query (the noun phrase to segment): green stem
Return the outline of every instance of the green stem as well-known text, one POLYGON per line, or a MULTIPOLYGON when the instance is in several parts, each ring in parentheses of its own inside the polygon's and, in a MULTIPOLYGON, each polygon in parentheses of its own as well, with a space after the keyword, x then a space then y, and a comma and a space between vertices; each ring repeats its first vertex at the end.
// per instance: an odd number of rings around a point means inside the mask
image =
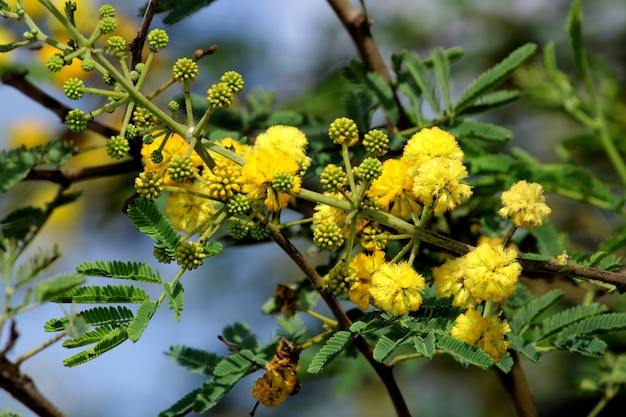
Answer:
POLYGON ((69 22, 64 14, 59 11, 49 0, 39 0, 42 5, 47 9, 48 9, 55 18, 58 21, 67 29, 77 42, 81 46, 82 46, 88 43, 88 39, 81 34, 74 25, 69 22))

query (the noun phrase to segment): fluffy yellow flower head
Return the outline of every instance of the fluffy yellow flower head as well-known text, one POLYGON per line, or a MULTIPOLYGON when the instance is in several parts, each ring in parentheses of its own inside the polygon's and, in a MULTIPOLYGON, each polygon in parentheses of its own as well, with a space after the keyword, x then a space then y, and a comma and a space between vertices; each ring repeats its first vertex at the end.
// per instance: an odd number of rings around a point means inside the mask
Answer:
POLYGON ((348 292, 349 299, 361 309, 367 309, 370 303, 370 291, 369 293, 371 278, 372 274, 377 271, 384 262, 385 254, 383 251, 375 251, 371 256, 364 253, 360 253, 351 260, 349 265, 351 270, 355 271, 357 280, 350 288, 348 292))
MULTIPOLYGON (((341 228, 342 236, 344 239, 348 238, 350 231, 350 222, 345 222, 348 213, 346 211, 324 204, 317 204, 314 209, 315 211, 312 217, 313 225, 325 224, 335 224, 341 228)), ((360 232, 367 224, 369 221, 363 218, 359 218, 356 225, 355 232, 356 233, 360 232)), ((331 193, 327 192, 323 194, 341 200, 345 201, 345 197, 340 193, 331 193)))
POLYGON ((255 149, 254 153, 250 155, 246 162, 242 168, 241 173, 243 180, 243 192, 247 195, 248 199, 256 201, 263 201, 268 210, 275 211, 279 211, 287 206, 291 196, 299 193, 301 184, 301 177, 296 174, 301 170, 293 156, 280 150, 259 149, 255 149), (278 174, 285 174, 294 176, 293 185, 289 193, 279 192, 272 188, 272 182, 278 174))
POLYGON ((542 186, 536 183, 527 183, 524 179, 513 185, 510 190, 502 193, 501 200, 504 207, 500 209, 498 213, 503 217, 510 217, 516 227, 525 228, 534 228, 540 226, 545 218, 551 214, 551 210, 545 203, 545 199, 542 186))
MULTIPOLYGON (((151 154, 158 149, 166 136, 162 136, 154 140, 150 145, 144 144, 142 147, 141 152, 145 166, 145 171, 154 171, 164 178, 164 185, 181 185, 171 180, 167 170, 168 163, 172 157, 180 155, 185 156, 190 145, 179 134, 173 134, 167 141, 162 151, 163 160, 157 164, 151 161, 151 154)), ((200 167, 204 165, 203 161, 197 153, 193 151, 190 156, 193 166, 200 167)))
POLYGON ((495 246, 485 243, 483 243, 470 252, 464 255, 463 273, 465 278, 464 283, 465 287, 476 300, 489 300, 498 303, 503 301, 510 297, 516 289, 516 285, 518 278, 522 271, 522 267, 516 259, 517 254, 515 250, 502 247, 500 244, 495 246))
POLYGON ((468 176, 466 168, 460 160, 443 157, 435 157, 421 164, 417 169, 413 178, 414 183, 412 190, 415 197, 426 206, 432 206, 436 215, 442 214, 446 211, 456 208, 465 199, 469 198, 472 194, 471 187, 462 181, 468 176))
POLYGON ((505 334, 511 331, 509 324, 505 321, 503 321, 494 316, 488 317, 482 317, 477 310, 471 309, 464 313, 458 316, 454 325, 450 332, 451 336, 482 349, 497 363, 508 348, 508 342, 504 340, 505 334))
MULTIPOLYGON (((190 233, 200 231, 197 229, 217 211, 218 203, 208 199, 191 195, 181 192, 173 192, 168 195, 166 209, 166 214, 174 227, 178 230, 190 233)), ((197 181, 192 184, 188 184, 187 187, 191 191, 202 193, 206 191, 203 184, 197 181)))
MULTIPOLYGON (((241 156, 246 160, 253 151, 253 147, 249 145, 242 143, 230 137, 227 137, 214 142, 214 143, 230 150, 241 156)), ((214 152, 208 149, 209 155, 213 158, 217 165, 223 165, 240 166, 229 159, 214 152)))
POLYGON ((417 168, 426 161, 436 157, 443 157, 463 161, 464 154, 454 137, 449 133, 437 127, 423 129, 413 135, 406 144, 403 153, 402 159, 408 163, 412 168, 417 168))
POLYGON ((383 170, 381 175, 372 182, 367 192, 367 196, 377 201, 383 210, 390 210, 391 214, 404 218, 408 217, 411 213, 415 213, 420 209, 420 205, 416 201, 412 193, 413 185, 413 180, 408 174, 409 168, 409 164, 402 160, 388 159, 383 164, 383 170))
POLYGON ((453 296, 453 305, 458 307, 469 308, 476 307, 480 302, 473 297, 464 284, 464 276, 465 272, 464 268, 465 262, 465 257, 458 257, 447 261, 443 265, 434 268, 432 273, 438 296, 442 297, 453 296))
POLYGON ((424 277, 415 271, 408 263, 403 262, 401 263, 383 263, 378 270, 372 274, 369 290, 372 304, 382 310, 394 316, 399 316, 418 309, 422 303, 422 297, 421 292, 425 287, 425 281, 424 277))
POLYGON ((264 132, 258 135, 254 145, 255 149, 264 149, 272 151, 281 151, 286 153, 300 165, 303 172, 311 165, 311 159, 306 154, 308 144, 308 140, 306 136, 302 131, 295 127, 289 126, 277 125, 269 128, 264 132))

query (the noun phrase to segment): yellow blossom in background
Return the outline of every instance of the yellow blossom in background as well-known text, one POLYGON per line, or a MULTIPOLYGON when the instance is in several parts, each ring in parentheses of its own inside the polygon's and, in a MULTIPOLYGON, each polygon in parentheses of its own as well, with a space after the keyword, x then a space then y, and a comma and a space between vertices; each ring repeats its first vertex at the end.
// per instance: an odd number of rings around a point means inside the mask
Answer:
POLYGON ((416 169, 422 164, 435 157, 442 157, 462 161, 465 156, 454 137, 449 133, 437 127, 423 129, 413 135, 406 144, 403 153, 402 159, 410 165, 411 170, 416 169))
MULTIPOLYGON (((154 171, 164 178, 164 185, 181 185, 172 180, 167 172, 168 163, 173 156, 186 155, 189 148, 190 144, 177 134, 172 134, 166 143, 162 151, 163 159, 160 163, 154 163, 151 158, 151 154, 159 148, 165 137, 164 135, 154 140, 150 145, 144 144, 141 149, 144 165, 146 171, 154 171)), ((194 150, 189 157, 195 167, 202 167, 204 164, 199 155, 194 150)))
POLYGON ((367 196, 377 201, 383 210, 390 211, 390 213, 399 217, 406 218, 412 213, 419 211, 420 207, 412 193, 413 185, 413 181, 408 174, 409 168, 409 164, 402 160, 389 159, 384 162, 382 174, 372 182, 367 192, 367 196))
POLYGON ((475 299, 464 285, 465 261, 465 257, 457 257, 447 261, 441 266, 433 268, 432 274, 437 292, 439 297, 444 297, 453 296, 453 305, 458 307, 467 308, 475 307, 481 302, 475 299))
POLYGON ((302 167, 303 172, 311 165, 311 158, 306 155, 308 140, 306 136, 300 129, 290 126, 276 125, 270 127, 264 132, 258 135, 255 140, 254 148, 259 150, 264 149, 272 151, 281 151, 286 153, 302 167))
POLYGON ((421 164, 415 172, 412 191, 415 197, 426 206, 432 206, 434 210, 434 215, 439 215, 460 205, 462 201, 470 197, 472 193, 470 186, 462 181, 468 176, 466 168, 460 160, 443 157, 435 157, 421 164))
POLYGON ((505 321, 501 320, 494 316, 484 317, 476 310, 472 309, 458 316, 453 327, 450 332, 451 336, 482 349, 497 363, 508 348, 508 342, 504 340, 505 334, 511 331, 509 324, 505 321))
MULTIPOLYGON (((217 145, 221 146, 230 150, 241 156, 246 160, 253 151, 253 147, 249 145, 242 143, 230 137, 227 137, 214 142, 217 145)), ((221 165, 223 166, 228 165, 239 166, 239 165, 227 158, 212 151, 208 148, 208 153, 213 159, 217 165, 221 165)))
POLYGON ((370 255, 363 253, 359 253, 351 260, 349 265, 351 270, 355 271, 357 280, 350 288, 348 292, 348 296, 351 301, 361 309, 367 309, 370 303, 370 291, 369 293, 371 278, 372 274, 379 269, 384 262, 385 258, 385 253, 382 251, 376 251, 370 255))
MULTIPOLYGON (((15 35, 4 26, 0 26, 0 45, 4 45, 8 44, 17 40, 15 35)), ((12 62, 14 58, 14 54, 6 53, 0 53, 0 68, 8 65, 12 62)))
MULTIPOLYGON (((217 212, 220 203, 218 203, 206 198, 195 196, 182 192, 171 192, 168 196, 165 212, 173 226, 177 230, 189 233, 198 231, 199 226, 208 220, 211 216, 217 212)), ((201 182, 197 181, 190 184, 186 184, 186 189, 192 191, 201 193, 206 192, 204 186, 201 182)))
POLYGON ((543 195, 543 188, 540 184, 534 183, 527 183, 524 179, 513 185, 510 190, 502 193, 501 200, 504 207, 499 210, 499 215, 506 218, 510 217, 516 227, 525 228, 534 228, 540 226, 545 218, 551 214, 551 210, 545 203, 545 198, 543 195))
POLYGON ((423 276, 418 273, 407 263, 402 262, 400 263, 383 263, 378 270, 372 274, 370 285, 370 289, 371 303, 378 308, 392 315, 397 316, 406 314, 410 311, 416 311, 422 305, 422 297, 421 292, 425 287, 425 280, 423 276))
POLYGON ((243 181, 243 192, 250 200, 257 201, 263 201, 268 210, 274 211, 278 211, 288 206, 291 195, 295 195, 299 192, 301 184, 301 177, 296 175, 300 170, 299 165, 291 155, 279 150, 255 149, 254 153, 248 158, 242 169, 241 173, 243 181), (294 176, 294 184, 290 193, 278 192, 272 188, 272 182, 278 174, 286 174, 294 176))
POLYGON ((516 284, 523 268, 516 259, 517 255, 515 250, 509 248, 505 248, 500 245, 495 246, 483 243, 479 245, 475 249, 464 255, 464 286, 476 300, 481 300, 490 301, 498 303, 504 301, 512 295, 516 288, 516 284))

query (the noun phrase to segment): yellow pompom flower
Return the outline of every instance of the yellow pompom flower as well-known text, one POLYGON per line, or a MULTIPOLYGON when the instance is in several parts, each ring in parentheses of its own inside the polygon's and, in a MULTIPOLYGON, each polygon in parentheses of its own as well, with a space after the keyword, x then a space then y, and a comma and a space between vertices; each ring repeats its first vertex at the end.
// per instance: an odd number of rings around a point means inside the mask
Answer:
POLYGON ((412 213, 419 211, 420 207, 412 193, 413 185, 413 180, 408 174, 409 168, 409 164, 402 160, 388 159, 383 164, 383 170, 381 175, 372 182, 367 192, 367 196, 377 201, 381 208, 399 217, 406 218, 412 213))
MULTIPOLYGON (((223 147, 232 151, 241 156, 246 160, 253 151, 253 147, 249 145, 242 143, 230 137, 225 138, 221 139, 214 142, 215 144, 223 147)), ((213 151, 211 151, 211 148, 207 148, 209 154, 217 164, 222 166, 229 165, 240 167, 240 165, 221 155, 220 155, 213 151)))
POLYGON ((349 265, 350 269, 355 272, 357 280, 350 288, 348 292, 348 296, 351 301, 361 309, 367 309, 370 303, 370 292, 369 292, 372 274, 378 270, 383 265, 385 258, 385 253, 382 251, 376 251, 370 255, 364 253, 360 253, 351 260, 349 265))
MULTIPOLYGON (((167 172, 168 164, 172 157, 177 156, 185 156, 190 145, 179 134, 173 134, 167 141, 162 151, 163 160, 158 163, 153 162, 151 156, 153 152, 158 150, 165 137, 164 135, 156 139, 150 144, 143 144, 141 151, 142 158, 143 158, 145 171, 155 171, 160 176, 164 178, 164 185, 181 185, 172 180, 167 172)), ((194 150, 189 157, 194 166, 199 167, 204 165, 203 161, 194 150)))
POLYGON ((450 332, 451 336, 455 338, 477 347, 483 350, 497 363, 508 348, 508 342, 504 340, 505 334, 511 331, 508 323, 494 316, 488 317, 482 317, 480 313, 475 309, 471 309, 466 312, 458 316, 450 332))
POLYGON ((206 194, 217 200, 226 201, 238 193, 242 192, 242 185, 243 181, 241 177, 241 167, 235 164, 227 164, 225 165, 216 165, 212 170, 206 169, 203 172, 202 176, 206 181, 206 194))
POLYGON ((458 307, 467 308, 472 308, 477 306, 481 302, 473 297, 464 284, 464 276, 465 272, 464 268, 465 262, 465 257, 457 257, 447 261, 441 266, 433 268, 432 274, 437 292, 439 297, 444 297, 453 296, 453 305, 458 307))
POLYGON ((279 211, 287 206, 292 195, 298 194, 301 186, 301 177, 296 175, 300 169, 299 165, 293 157, 285 152, 279 150, 259 149, 255 149, 254 153, 249 157, 242 168, 241 173, 243 180, 243 192, 250 200, 257 201, 263 201, 268 210, 275 211, 279 211), (290 193, 276 191, 272 186, 275 177, 280 174, 285 174, 295 176, 290 193))
MULTIPOLYGON (((220 204, 208 199, 192 195, 182 192, 173 192, 168 195, 166 207, 165 211, 173 227, 180 231, 183 231, 187 233, 201 231, 197 229, 214 214, 216 213, 220 204)), ((191 191, 202 193, 207 192, 203 184, 199 182, 185 185, 191 191)))
POLYGON ((462 181, 468 176, 466 168, 460 160, 443 157, 435 157, 425 162, 416 170, 416 174, 413 178, 413 186, 412 191, 415 197, 426 206, 432 206, 434 210, 434 215, 439 215, 460 205, 462 201, 470 197, 472 193, 470 186, 462 181))
POLYGON ((442 157, 462 161, 465 156, 454 137, 449 133, 437 127, 423 129, 413 135, 406 144, 403 153, 402 159, 415 169, 425 162, 436 157, 442 157))
MULTIPOLYGON (((314 213, 312 217, 312 221, 313 225, 326 224, 335 224, 341 228, 342 236, 346 240, 349 236, 351 226, 350 222, 345 222, 348 212, 329 205, 321 204, 317 204, 314 209, 314 213)), ((359 217, 355 226, 355 233, 360 232, 367 224, 369 220, 359 217)), ((339 200, 346 200, 344 196, 340 193, 332 193, 326 192, 324 195, 333 197, 339 200)))
POLYGON ((534 228, 540 226, 545 218, 551 214, 551 210, 545 203, 545 198, 543 195, 543 188, 540 184, 534 183, 529 183, 524 180, 521 180, 513 185, 510 190, 502 193, 501 200, 504 207, 499 210, 499 215, 503 217, 510 217, 516 227, 525 228, 534 228))
POLYGON ((464 255, 463 273, 465 278, 464 283, 465 287, 475 299, 479 300, 490 301, 497 303, 504 301, 512 295, 516 288, 516 284, 523 268, 516 259, 517 255, 515 250, 503 247, 499 245, 494 246, 489 244, 483 243, 470 252, 464 255))
POLYGON ((303 172, 311 165, 311 158, 306 155, 308 140, 306 136, 300 129, 290 126, 276 125, 270 127, 264 132, 258 135, 254 144, 254 148, 258 150, 263 149, 274 151, 281 151, 287 153, 291 159, 294 159, 302 168, 303 172))
POLYGON ((372 304, 382 310, 392 315, 397 316, 406 314, 410 311, 416 311, 422 305, 422 297, 421 292, 425 287, 425 280, 423 276, 415 271, 408 263, 403 262, 399 263, 383 263, 378 270, 372 274, 369 290, 372 304))

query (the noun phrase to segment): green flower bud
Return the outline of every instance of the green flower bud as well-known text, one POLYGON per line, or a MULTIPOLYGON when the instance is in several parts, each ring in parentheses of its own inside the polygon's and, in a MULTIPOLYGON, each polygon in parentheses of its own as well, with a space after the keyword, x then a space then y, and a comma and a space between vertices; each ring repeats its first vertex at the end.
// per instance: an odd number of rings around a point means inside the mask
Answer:
POLYGON ((128 140, 124 137, 118 135, 110 138, 106 145, 106 150, 108 155, 112 158, 116 159, 120 159, 126 156, 129 152, 130 148, 128 140))
POLYGON ((78 133, 83 131, 87 126, 87 118, 84 112, 78 109, 74 109, 69 111, 66 116, 64 121, 67 127, 71 132, 78 133))
POLYGON ((255 223, 250 229, 250 236, 254 239, 259 241, 267 239, 269 236, 269 229, 266 223, 255 223))
POLYGON ((229 234, 233 239, 240 240, 246 238, 250 230, 246 223, 238 219, 234 219, 229 222, 228 228, 229 234))
POLYGON ((133 125, 128 124, 126 128, 125 137, 129 140, 130 140, 134 139, 137 135, 137 128, 133 125))
POLYGON ((342 190, 347 186, 348 182, 348 178, 347 174, 342 167, 339 167, 333 164, 330 164, 325 167, 320 176, 320 182, 322 186, 325 191, 334 192, 342 190))
POLYGON ((104 17, 100 22, 100 32, 103 34, 108 34, 114 32, 117 28, 117 22, 115 18, 113 17, 107 16, 109 17, 104 17))
POLYGON ((172 112, 174 112, 178 111, 180 107, 179 103, 173 100, 170 100, 167 105, 168 105, 168 109, 172 112))
POLYGON ((330 139, 336 144, 341 144, 346 142, 347 146, 351 146, 355 144, 359 139, 359 135, 357 127, 355 122, 351 119, 344 117, 337 119, 331 123, 328 132, 330 139))
POLYGON ((81 67, 85 72, 89 72, 93 71, 96 67, 96 63, 94 60, 90 58, 85 58, 81 63, 81 67))
POLYGON ((145 108, 136 106, 133 111, 133 117, 132 115, 133 124, 139 127, 148 127, 152 126, 156 124, 154 116, 147 110, 145 108))
POLYGON ((343 245, 344 241, 340 227, 333 223, 321 223, 316 226, 313 232, 313 241, 319 248, 332 251, 338 250, 343 245))
POLYGON ((163 177, 159 176, 158 172, 152 171, 145 171, 140 173, 138 177, 135 178, 135 189, 141 198, 151 200, 160 196, 163 190, 163 177))
POLYGON ((229 198, 226 204, 228 212, 232 215, 243 215, 249 211, 251 207, 249 202, 247 198, 242 194, 236 194, 229 198))
POLYGON ((169 160, 167 168, 167 172, 172 180, 176 182, 184 182, 193 178, 195 168, 191 159, 183 155, 175 155, 169 160))
POLYGON ((157 261, 161 263, 167 264, 171 263, 172 259, 173 259, 170 254, 167 250, 166 248, 160 247, 155 245, 154 247, 153 254, 157 261))
POLYGON ((77 78, 71 78, 65 82, 63 88, 65 95, 69 98, 73 100, 78 100, 84 96, 84 91, 85 87, 83 81, 77 78))
POLYGON ((294 176, 286 173, 277 173, 274 177, 271 184, 272 187, 275 191, 285 193, 290 193, 293 188, 295 184, 295 180, 294 176))
POLYGON ((156 164, 159 164, 164 161, 163 160, 164 158, 162 152, 158 151, 160 150, 156 150, 151 153, 151 161, 156 164))
POLYGON ((173 76, 176 81, 181 82, 188 80, 193 81, 199 73, 199 69, 197 63, 192 60, 188 58, 179 58, 175 63, 173 67, 173 76))
POLYGON ((163 30, 158 28, 153 30, 148 34, 147 39, 151 50, 156 52, 164 48, 168 45, 169 41, 169 37, 167 33, 163 30))
POLYGON ((175 258, 178 264, 182 266, 183 269, 192 270, 203 264, 202 259, 206 257, 204 249, 200 244, 193 242, 182 242, 176 249, 175 254, 175 258))
POLYGON ((142 142, 147 145, 149 145, 153 143, 154 139, 154 137, 150 134, 145 134, 142 138, 142 142))
POLYGON ((62 54, 53 54, 47 59, 46 64, 47 69, 52 72, 57 72, 61 70, 65 64, 65 61, 62 54))
POLYGON ((389 148, 389 138, 387 134, 380 130, 374 129, 364 135, 363 141, 363 145, 368 153, 375 157, 379 157, 386 154, 389 148))
POLYGON ((351 268, 338 266, 333 268, 329 271, 328 275, 324 276, 324 280, 332 291, 339 293, 347 293, 352 285, 358 281, 358 278, 355 271, 354 272, 351 268))
POLYGON ((371 181, 377 178, 381 175, 383 170, 381 161, 375 158, 370 158, 364 159, 359 166, 358 173, 359 177, 367 181, 371 181))
POLYGON ((142 73, 145 67, 145 64, 143 63, 137 63, 135 66, 134 70, 138 72, 140 74, 142 73))
POLYGON ((115 54, 119 56, 125 54, 127 46, 126 40, 123 37, 115 35, 108 38, 107 41, 107 48, 115 54))
POLYGON ((236 95, 241 92, 244 86, 244 81, 242 76, 238 73, 234 71, 229 71, 224 73, 220 80, 222 82, 227 84, 236 95))
POLYGON ((213 108, 218 109, 228 108, 232 103, 234 96, 233 91, 228 84, 222 82, 213 85, 208 89, 207 94, 207 99, 209 103, 213 108))
POLYGON ((108 17, 114 17, 115 15, 115 8, 111 5, 107 4, 103 4, 99 9, 99 15, 100 19, 104 19, 108 17))

